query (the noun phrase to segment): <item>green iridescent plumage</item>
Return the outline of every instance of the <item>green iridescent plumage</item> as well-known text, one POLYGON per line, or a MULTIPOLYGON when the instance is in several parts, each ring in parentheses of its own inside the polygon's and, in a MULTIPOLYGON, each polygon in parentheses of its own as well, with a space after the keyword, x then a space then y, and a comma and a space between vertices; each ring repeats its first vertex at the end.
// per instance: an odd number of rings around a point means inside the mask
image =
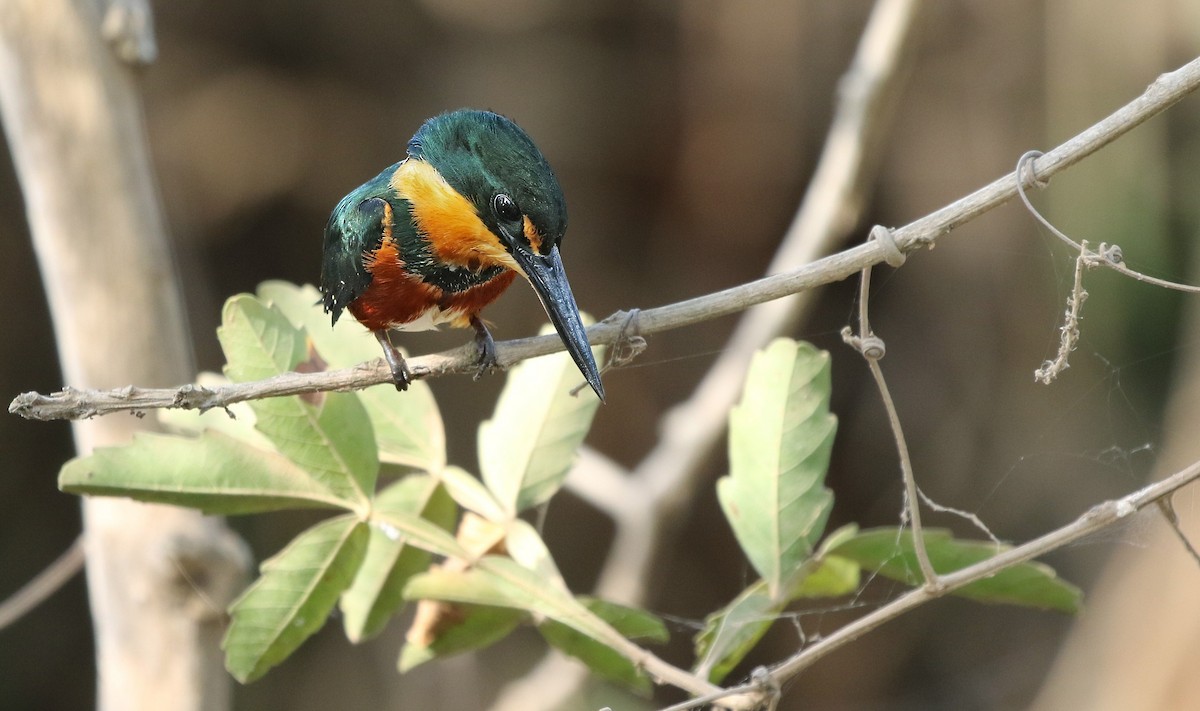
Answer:
POLYGON ((399 165, 398 162, 345 196, 338 204, 330 216, 325 232, 321 279, 324 307, 335 323, 346 306, 363 293, 373 278, 364 265, 364 255, 379 249, 384 232, 385 200, 391 203, 394 213, 398 207, 405 216, 408 212, 407 202, 399 199, 389 184, 389 179, 399 165))
POLYGON ((494 363, 494 345, 478 312, 502 292, 518 273, 530 282, 576 363, 601 399, 604 392, 558 251, 567 222, 563 194, 550 166, 529 137, 510 120, 488 111, 458 110, 427 120, 408 143, 407 159, 394 164, 344 197, 332 212, 325 231, 321 281, 324 307, 335 322, 345 308, 376 333, 401 390, 408 382, 407 368, 387 337, 388 328, 427 328, 443 323, 475 327, 483 365, 494 363))
POLYGON ((428 161, 450 185, 472 202, 484 223, 495 233, 499 226, 490 202, 496 194, 504 193, 510 196, 546 239, 542 253, 560 242, 567 225, 566 207, 560 187, 550 166, 528 135, 508 119, 490 112, 478 111, 456 111, 428 120, 409 143, 408 154, 428 161))
MULTIPOLYGON (((566 209, 560 188, 550 166, 526 134, 508 119, 488 111, 458 110, 427 120, 408 144, 408 158, 426 160, 457 191, 473 204, 481 220, 495 233, 499 230, 498 220, 489 203, 500 192, 510 196, 543 236, 542 254, 560 243, 566 228, 566 209)), ((407 268, 427 282, 451 291, 461 291, 496 277, 503 269, 493 266, 476 273, 446 267, 433 258, 428 242, 412 225, 408 202, 398 195, 390 181, 402 162, 397 162, 344 197, 335 208, 326 227, 321 282, 325 308, 335 322, 344 308, 365 291, 373 278, 363 265, 362 255, 378 250, 384 230, 385 209, 380 201, 387 201, 392 206, 393 222, 390 226, 407 268)))

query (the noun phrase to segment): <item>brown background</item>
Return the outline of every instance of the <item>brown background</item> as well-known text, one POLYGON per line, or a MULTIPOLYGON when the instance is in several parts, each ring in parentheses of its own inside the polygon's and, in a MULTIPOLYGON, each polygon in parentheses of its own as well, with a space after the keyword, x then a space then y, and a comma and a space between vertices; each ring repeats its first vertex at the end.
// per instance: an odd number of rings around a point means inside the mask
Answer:
MULTIPOLYGON (((323 222, 340 196, 399 157, 423 118, 459 106, 490 108, 515 118, 535 138, 561 177, 572 217, 563 252, 577 300, 594 315, 668 303, 760 276, 802 193, 829 123, 837 81, 848 62, 871 4, 864 2, 635 2, 300 0, 288 3, 183 0, 155 6, 161 56, 142 78, 150 138, 185 287, 198 362, 206 370, 222 365, 214 333, 222 300, 265 279, 316 280, 323 222)), ((1083 339, 1063 380, 1049 388, 1033 384, 1032 370, 1054 354, 1071 259, 1019 209, 1009 205, 961 229, 899 270, 878 273, 872 321, 889 346, 885 367, 907 431, 920 484, 937 501, 979 514, 1004 540, 1026 540, 1145 480, 1165 437, 1162 413, 1181 345, 1196 339, 1177 324, 1184 300, 1104 274, 1089 277, 1083 339)), ((1054 2, 937 2, 920 29, 919 52, 886 146, 867 219, 850 239, 861 240, 870 224, 903 225, 1012 169, 1022 151, 1056 145, 1139 93, 1153 77, 1195 56, 1200 16, 1184 2, 1054 2)), ((950 599, 924 607, 834 655, 793 683, 781 709, 1023 708, 1033 698, 1073 621, 1062 616, 950 599)), ((1192 99, 1062 177, 1038 200, 1068 233, 1093 242, 1119 242, 1131 267, 1186 280, 1196 228, 1197 99, 1192 99)), ((238 691, 236 708, 484 708, 502 683, 536 662, 542 643, 524 632, 475 659, 432 666, 402 678, 393 671, 402 628, 355 649, 332 623, 266 679, 238 691)), ((795 334, 832 351, 840 429, 829 483, 837 496, 832 524, 894 525, 902 501, 893 445, 862 363, 836 336, 855 311, 853 284, 829 287, 814 317, 795 334)), ((0 417, 0 595, 7 595, 64 549, 78 533, 78 502, 54 489, 56 469, 72 452, 68 427, 0 417)), ((0 709, 85 708, 92 704, 91 641, 82 581, 76 580, 54 600, 0 635, 0 709)), ((606 375, 609 396, 588 442, 623 464, 634 465, 654 441, 659 415, 688 394, 728 335, 731 318, 657 336, 633 367, 606 375)), ((699 493, 684 533, 657 565, 650 607, 672 621, 668 659, 686 665, 693 625, 752 579, 708 488, 699 493)), ((0 396, 60 387, 53 341, 10 160, 0 174, 0 293, 6 334, 0 341, 0 396)), ((602 516, 566 494, 549 511, 545 532, 573 590, 586 591, 595 579, 609 526, 602 516)), ((474 427, 489 414, 501 379, 450 378, 433 383, 446 419, 453 461, 474 470, 474 427)), ((1147 546, 1155 520, 1147 516, 1048 559, 1068 579, 1088 588, 1112 547, 1147 546)), ((533 334, 543 317, 531 291, 519 285, 486 313, 500 338, 533 334)), ((234 521, 260 559, 273 553, 310 518, 284 514, 234 521)), ((783 622, 738 674, 784 656, 797 645, 796 626, 783 622)), ((830 631, 846 618, 839 601, 796 617, 805 634, 830 631)), ((461 344, 469 333, 404 336, 416 353, 461 344)), ((875 582, 852 602, 872 607, 898 590, 875 582)), ((1194 514, 1195 493, 1177 502, 1182 515, 1194 514)), ((712 459, 710 483, 725 467, 720 454, 712 459)), ((616 703, 602 693, 589 708, 616 703)), ((934 519, 969 534, 958 520, 934 519)))

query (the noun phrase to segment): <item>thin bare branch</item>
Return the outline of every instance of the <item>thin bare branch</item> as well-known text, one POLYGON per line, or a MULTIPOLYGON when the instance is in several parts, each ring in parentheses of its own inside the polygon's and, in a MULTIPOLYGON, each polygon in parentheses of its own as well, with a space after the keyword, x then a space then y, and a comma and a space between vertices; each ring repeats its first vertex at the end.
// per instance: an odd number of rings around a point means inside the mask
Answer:
POLYGON ((8 598, 0 602, 0 631, 9 626, 30 612, 60 589, 83 568, 85 556, 82 537, 76 539, 68 549, 36 576, 8 598))
POLYGON ((869 305, 871 268, 863 269, 860 279, 859 310, 859 335, 853 335, 849 327, 844 328, 841 335, 844 341, 859 351, 866 361, 878 389, 886 411, 897 450, 905 493, 905 503, 904 516, 911 525, 914 548, 920 569, 926 586, 935 589, 940 588, 940 580, 930 561, 924 540, 920 509, 920 499, 907 443, 896 407, 879 363, 886 353, 884 341, 874 334, 869 323, 869 305))
MULTIPOLYGON (((125 388, 107 391, 69 389, 50 395, 24 393, 13 400, 8 411, 30 419, 80 419, 113 412, 163 408, 214 408, 250 399, 322 391, 358 389, 390 381, 390 375, 382 361, 373 361, 351 369, 308 374, 289 374, 266 380, 209 389, 188 385, 170 389, 125 388)), ((703 322, 839 280, 888 259, 890 249, 876 239, 792 270, 703 296, 640 312, 639 333, 646 335, 703 322)), ((1200 57, 1174 71, 1160 76, 1139 97, 1096 124, 1029 164, 1041 182, 1068 168, 1174 104, 1200 85, 1200 57)), ((927 245, 1016 196, 1018 179, 1015 170, 952 204, 891 232, 897 248, 905 254, 927 245)), ((453 373, 472 372, 476 367, 471 349, 461 349, 409 359, 415 377, 432 377, 453 373)), ((560 341, 554 335, 497 343, 499 365, 504 368, 520 360, 563 349, 560 341)), ((621 332, 621 319, 611 317, 589 329, 589 337, 598 343, 613 343, 621 332)))
POLYGON ((1181 527, 1179 519, 1173 505, 1173 497, 1167 496, 1160 499, 1156 502, 1160 511, 1168 525, 1197 565, 1200 565, 1200 551, 1197 550, 1181 527))
POLYGON ((772 668, 771 672, 777 684, 783 684, 830 653, 908 611, 969 584, 992 576, 1002 570, 1047 554, 1121 521, 1200 478, 1200 461, 1166 478, 1142 488, 1124 497, 1098 504, 1070 523, 1033 540, 974 565, 940 577, 941 585, 936 591, 927 586, 918 588, 827 636, 787 660, 772 668))
MULTIPOLYGON (((759 667, 753 674, 750 682, 743 685, 720 690, 716 692, 702 696, 698 696, 683 702, 661 709, 660 711, 686 711, 734 697, 742 697, 736 700, 741 704, 751 700, 758 705, 751 708, 762 708, 762 703, 769 703, 772 710, 780 695, 780 690, 771 677, 769 671, 764 667, 759 667)), ((712 708, 722 707, 718 704, 712 708)))
POLYGON ((998 546, 1002 544, 1000 540, 983 522, 978 515, 964 510, 940 504, 928 496, 918 487, 917 492, 923 503, 931 510, 938 513, 944 513, 956 516, 970 523, 981 533, 988 537, 988 539, 998 546))
MULTIPOLYGON (((1086 240, 1077 242, 1060 230, 1036 209, 1026 194, 1022 180, 1017 186, 1018 196, 1029 213, 1049 231, 1060 240, 1080 254, 1077 258, 1082 265, 1087 267, 1104 266, 1133 279, 1156 286, 1186 293, 1200 293, 1200 286, 1185 284, 1150 276, 1127 267, 1124 262, 1121 249, 1117 244, 1109 245, 1102 242, 1096 252, 1088 249, 1086 240)), ((1019 158, 1016 169, 1017 175, 1025 175, 1039 187, 1046 185, 1033 170, 1031 161, 1042 155, 1040 151, 1028 151, 1019 158)), ((1076 290, 1079 282, 1078 272, 1080 267, 1077 263, 1076 290)))

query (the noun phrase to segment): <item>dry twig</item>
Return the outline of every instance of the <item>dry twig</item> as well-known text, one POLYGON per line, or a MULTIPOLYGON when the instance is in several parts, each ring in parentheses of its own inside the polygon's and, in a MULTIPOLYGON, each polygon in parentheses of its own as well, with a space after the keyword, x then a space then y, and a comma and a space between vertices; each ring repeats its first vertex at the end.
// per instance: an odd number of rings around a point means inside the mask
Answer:
POLYGON ((1085 239, 1080 246, 1080 255, 1076 258, 1072 291, 1068 297, 1063 324, 1060 328, 1060 345, 1055 359, 1045 361, 1042 366, 1035 371, 1035 381, 1050 385, 1069 365, 1069 355, 1076 348, 1080 334, 1079 329, 1082 307, 1088 295, 1082 284, 1083 273, 1087 265, 1088 245, 1085 239))
POLYGON ((917 588, 871 613, 848 624, 771 669, 771 673, 777 684, 782 684, 830 653, 908 611, 971 583, 991 576, 1004 569, 1042 556, 1070 544, 1106 527, 1120 522, 1147 506, 1154 504, 1200 478, 1200 461, 1164 479, 1144 487, 1122 498, 1098 504, 1073 521, 1040 537, 981 562, 940 577, 941 586, 936 590, 926 586, 917 588))
MULTIPOLYGON (((935 590, 941 588, 940 580, 930 561, 924 541, 920 510, 920 499, 907 443, 895 404, 879 364, 886 352, 884 341, 873 333, 868 322, 871 268, 863 269, 860 279, 859 310, 859 335, 854 335, 850 327, 845 327, 841 334, 844 342, 858 350, 867 363, 884 405, 897 449, 905 492, 905 507, 901 520, 907 519, 911 526, 914 548, 925 585, 935 590)), ((887 229, 877 228, 871 234, 876 239, 886 240, 887 229)))
POLYGON ((83 538, 79 537, 53 562, 17 591, 0 603, 0 630, 4 629, 34 609, 52 595, 82 569, 84 561, 83 538))
MULTIPOLYGON (((66 419, 91 417, 112 412, 174 407, 213 408, 251 399, 312 392, 358 389, 390 381, 390 374, 382 361, 375 361, 350 369, 308 374, 288 374, 269 379, 208 390, 189 385, 168 389, 125 388, 106 391, 72 389, 49 395, 25 393, 12 400, 9 411, 30 419, 66 419)), ((874 240, 792 270, 679 303, 641 311, 638 331, 644 335, 700 323, 845 278, 866 267, 889 260, 889 250, 874 240)), ((1200 86, 1200 57, 1176 70, 1159 76, 1139 97, 1028 165, 1042 181, 1068 168, 1174 104, 1200 86)), ((1019 179, 1015 170, 960 200, 891 232, 897 248, 904 254, 932 244, 950 232, 1016 196, 1019 179)), ((415 377, 431 377, 453 373, 474 372, 474 351, 462 348, 444 353, 413 358, 409 362, 415 377)), ((563 349, 560 341, 554 335, 497 343, 498 364, 503 368, 523 359, 563 349)), ((596 343, 612 343, 621 332, 619 319, 610 318, 588 330, 596 343)))

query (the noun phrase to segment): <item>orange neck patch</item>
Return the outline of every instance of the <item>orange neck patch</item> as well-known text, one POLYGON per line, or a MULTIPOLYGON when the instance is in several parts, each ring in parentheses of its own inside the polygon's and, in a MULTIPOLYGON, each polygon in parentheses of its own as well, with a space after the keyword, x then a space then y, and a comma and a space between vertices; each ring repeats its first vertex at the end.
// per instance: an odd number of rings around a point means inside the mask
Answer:
POLYGON ((444 178, 428 163, 421 159, 408 158, 393 175, 390 183, 400 197, 408 201, 417 230, 426 236, 436 257, 444 263, 474 270, 492 266, 503 266, 523 274, 518 265, 481 220, 473 204, 446 182, 444 178))
POLYGON ((541 253, 542 236, 541 235, 531 221, 528 216, 523 216, 523 230, 525 238, 529 244, 533 252, 537 253, 541 253))

